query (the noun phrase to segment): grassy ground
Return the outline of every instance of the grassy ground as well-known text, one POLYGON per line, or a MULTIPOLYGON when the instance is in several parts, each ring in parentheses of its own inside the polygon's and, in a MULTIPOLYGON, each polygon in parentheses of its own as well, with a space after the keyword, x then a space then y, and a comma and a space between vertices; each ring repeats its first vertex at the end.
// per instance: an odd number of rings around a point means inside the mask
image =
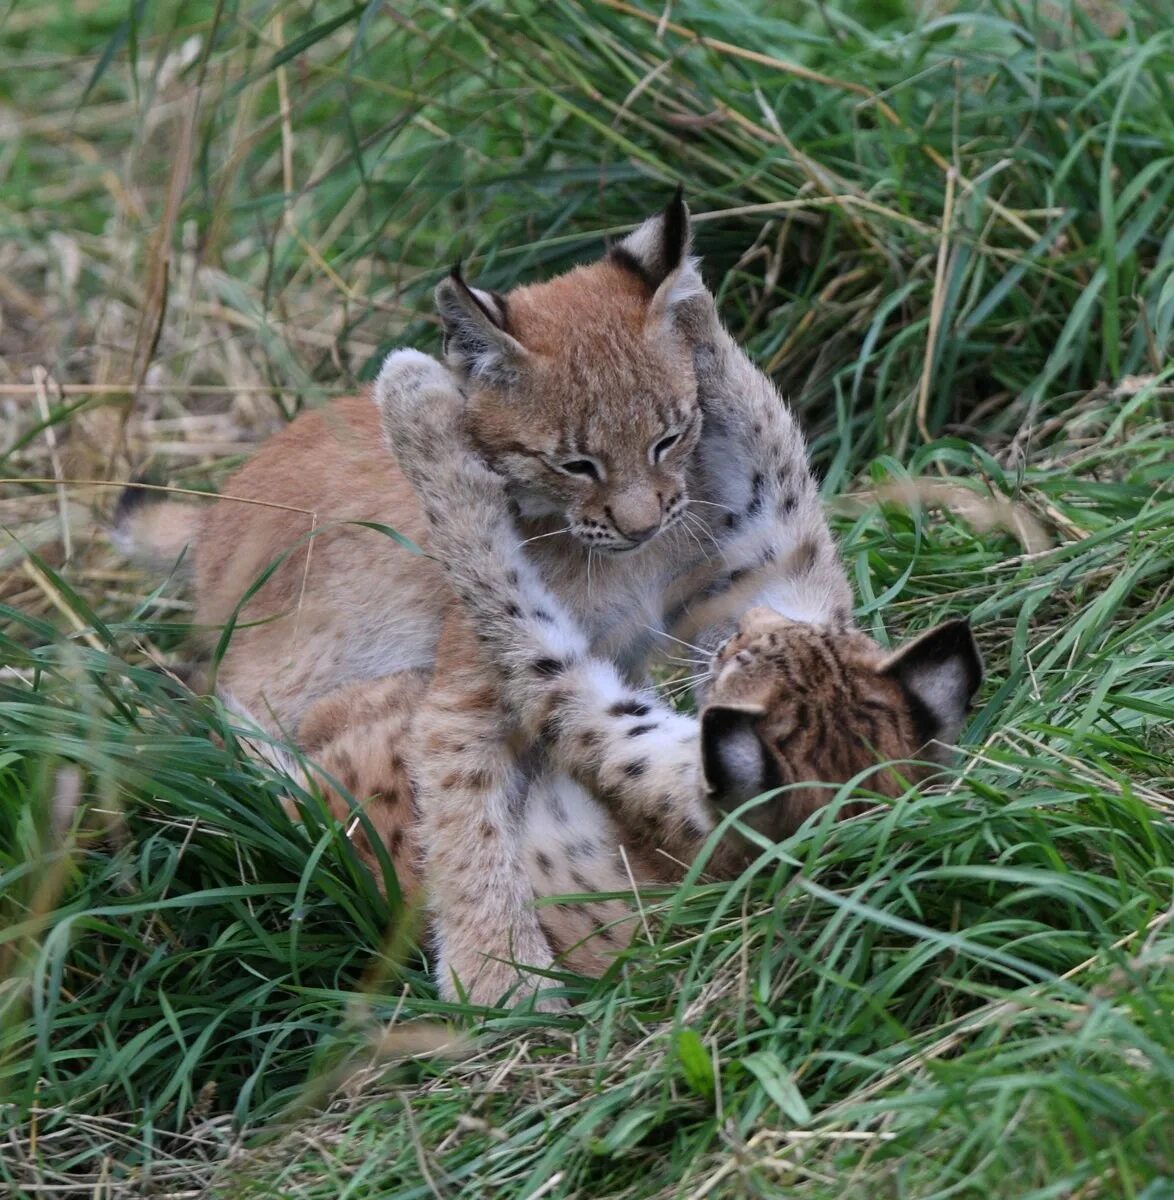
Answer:
POLYGON ((0 1188, 27 1195, 300 1197, 1065 1197, 1161 1200, 1174 1195, 1174 930, 1169 923, 1174 875, 1174 526, 1171 331, 1174 326, 1174 44, 1162 4, 986 3, 963 15, 946 4, 580 0, 439 6, 216 0, 169 3, 46 0, 0 8, 0 645, 0 1188), (961 612, 974 618, 990 672, 957 774, 944 786, 840 827, 819 819, 735 882, 647 900, 648 931, 604 982, 565 981, 573 1016, 468 1013, 437 1002, 419 960, 386 941, 390 913, 335 827, 293 827, 279 809, 280 782, 240 755, 225 715, 153 665, 179 656, 187 598, 125 569, 99 534, 118 479, 144 469, 176 486, 205 489, 299 407, 352 387, 393 343, 435 344, 426 294, 456 256, 493 287, 562 268, 662 201, 680 178, 699 217, 698 240, 731 325, 804 413, 831 498, 907 477, 950 477, 974 495, 1011 501, 1009 530, 951 512, 839 500, 837 521, 867 626, 887 638, 961 612))

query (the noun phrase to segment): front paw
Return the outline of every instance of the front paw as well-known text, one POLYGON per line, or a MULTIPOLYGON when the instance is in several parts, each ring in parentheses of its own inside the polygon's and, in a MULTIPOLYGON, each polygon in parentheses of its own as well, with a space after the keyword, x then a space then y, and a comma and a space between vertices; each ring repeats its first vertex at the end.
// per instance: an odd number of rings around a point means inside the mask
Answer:
POLYGON ((390 398, 406 397, 410 399, 411 394, 425 387, 456 388, 456 381, 444 365, 429 355, 411 348, 403 348, 389 352, 382 365, 375 386, 378 401, 381 394, 386 394, 390 398))
POLYGON ((439 434, 450 434, 459 429, 465 405, 465 397, 456 379, 445 366, 430 356, 414 349, 402 349, 391 352, 384 361, 373 388, 373 397, 381 413, 385 432, 395 447, 411 442, 424 441, 439 434))
POLYGON ((688 298, 675 304, 673 310, 674 325, 694 351, 705 350, 712 355, 714 341, 721 335, 722 327, 715 299, 707 289, 701 288, 691 293, 688 298))
POLYGON ((554 959, 544 938, 537 934, 528 937, 517 930, 510 950, 503 949, 495 954, 461 939, 447 945, 436 965, 437 981, 442 998, 453 1001, 464 1001, 481 1007, 526 1008, 540 1012, 562 1012, 568 1007, 564 1001, 548 994, 554 985, 543 973, 554 966, 554 959))

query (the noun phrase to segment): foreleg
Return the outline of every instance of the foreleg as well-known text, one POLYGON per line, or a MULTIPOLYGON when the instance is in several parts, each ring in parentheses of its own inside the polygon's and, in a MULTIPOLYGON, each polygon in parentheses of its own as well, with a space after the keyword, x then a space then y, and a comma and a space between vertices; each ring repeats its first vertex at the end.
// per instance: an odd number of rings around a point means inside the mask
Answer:
POLYGON ((374 388, 389 441, 426 511, 432 526, 431 547, 436 551, 486 653, 495 662, 501 696, 526 739, 538 739, 551 760, 591 792, 622 811, 624 823, 673 854, 688 860, 712 826, 702 775, 697 720, 672 711, 650 693, 630 687, 611 663, 590 654, 585 636, 520 549, 503 481, 471 450, 461 432, 463 401, 449 372, 426 356, 409 351, 390 356, 374 388))
POLYGON ((795 620, 845 627, 851 623, 852 592, 825 517, 801 429, 770 379, 757 368, 722 325, 711 295, 700 292, 677 310, 677 318, 692 345, 704 426, 698 450, 700 490, 693 507, 714 540, 716 559, 680 583, 667 608, 668 624, 681 637, 711 651, 731 634, 740 614, 761 604, 795 620))

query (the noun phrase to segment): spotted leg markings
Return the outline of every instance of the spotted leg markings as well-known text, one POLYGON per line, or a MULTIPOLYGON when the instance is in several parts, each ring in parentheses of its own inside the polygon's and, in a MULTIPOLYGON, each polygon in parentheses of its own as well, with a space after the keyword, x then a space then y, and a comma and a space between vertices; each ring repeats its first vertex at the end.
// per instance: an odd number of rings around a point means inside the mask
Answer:
MULTIPOLYGON (((696 831, 710 824, 702 783, 698 729, 695 719, 672 712, 655 697, 630 687, 613 664, 589 653, 587 637, 520 548, 502 483, 462 443, 459 434, 428 416, 427 446, 418 434, 400 463, 414 486, 431 497, 432 543, 479 637, 480 646, 495 661, 502 699, 530 738, 543 738, 549 759, 594 794, 607 797, 615 807, 653 831, 664 845, 684 854, 695 849, 696 831), (677 799, 678 811, 666 811, 665 796, 677 799)), ((388 436, 395 446, 400 422, 420 415, 397 394, 384 410, 392 415, 388 436)), ((444 407, 429 400, 428 413, 444 407)))
MULTIPOLYGON (((450 1000, 466 993, 474 1002, 488 1004, 541 989, 542 971, 553 965, 553 953, 538 917, 517 820, 528 782, 508 737, 509 725, 496 693, 486 682, 493 672, 480 659, 464 613, 450 615, 438 654, 436 677, 416 720, 415 739, 421 750, 415 766, 419 836, 423 846, 427 888, 438 960, 444 964, 438 980, 442 994, 450 1000)), ((557 1002, 543 1000, 540 1007, 557 1006, 557 1002)))
MULTIPOLYGON (((612 664, 590 655, 585 635, 520 551, 503 483, 462 443, 454 413, 462 400, 450 384, 447 402, 405 403, 399 390, 383 406, 388 436, 399 452, 401 466, 424 499, 450 582, 476 623, 481 643, 498 665, 505 702, 530 736, 544 738, 552 759, 592 791, 637 817, 655 822, 663 838, 679 837, 682 827, 702 828, 705 817, 696 722, 627 687, 612 664), (625 703, 647 706, 655 720, 611 716, 610 707, 625 703), (664 796, 677 799, 680 810, 664 817, 664 796), (416 422, 410 435, 401 430, 403 422, 416 422), (628 730, 640 724, 653 726, 633 735, 628 730)), ((696 355, 707 426, 698 452, 705 496, 713 501, 701 514, 721 553, 705 589, 724 579, 715 592, 684 597, 679 606, 698 627, 693 640, 706 649, 725 640, 738 613, 761 602, 799 621, 841 621, 852 596, 825 522, 800 430, 770 381, 756 369, 713 316, 705 352, 696 355)))
POLYGON ((697 510, 717 548, 712 575, 691 580, 692 593, 672 597, 665 618, 670 630, 710 652, 729 636, 740 613, 763 604, 793 619, 842 627, 850 620, 852 593, 824 515, 802 435, 795 418, 769 378, 759 370, 724 329, 710 297, 699 297, 690 303, 689 317, 700 402, 706 419, 698 452, 701 480, 697 510))

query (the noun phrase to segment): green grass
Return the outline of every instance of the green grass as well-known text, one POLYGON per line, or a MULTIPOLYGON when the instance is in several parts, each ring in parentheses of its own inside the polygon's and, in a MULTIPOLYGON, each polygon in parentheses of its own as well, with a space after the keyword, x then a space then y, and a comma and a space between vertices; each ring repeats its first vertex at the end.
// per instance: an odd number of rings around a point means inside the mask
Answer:
POLYGON ((365 379, 392 344, 436 345, 427 292, 455 257, 495 288, 563 269, 686 184, 707 273, 733 329, 803 413, 830 498, 908 476, 950 477, 1043 527, 1046 547, 937 511, 840 504, 837 524, 867 627, 893 639, 948 615, 971 615, 989 664, 964 756, 947 784, 842 826, 822 817, 730 884, 648 899, 649 928, 604 981, 563 980, 576 1008, 565 1018, 470 1012, 437 1000, 421 961, 386 931, 402 926, 329 821, 292 826, 280 808, 283 782, 240 754, 228 717, 152 664, 182 656, 185 594, 120 567, 98 531, 114 489, 23 482, 0 499, 0 1071, 0 1188, 23 1194, 345 1197, 1065 1197, 1162 1200, 1174 1195, 1174 825, 1174 364, 1174 44, 1163 5, 985 3, 967 12, 910 3, 634 3, 552 0, 548 3, 383 6, 231 0, 152 5, 95 0, 0 8, 0 477, 103 480, 138 471, 204 490, 299 407, 365 379))

